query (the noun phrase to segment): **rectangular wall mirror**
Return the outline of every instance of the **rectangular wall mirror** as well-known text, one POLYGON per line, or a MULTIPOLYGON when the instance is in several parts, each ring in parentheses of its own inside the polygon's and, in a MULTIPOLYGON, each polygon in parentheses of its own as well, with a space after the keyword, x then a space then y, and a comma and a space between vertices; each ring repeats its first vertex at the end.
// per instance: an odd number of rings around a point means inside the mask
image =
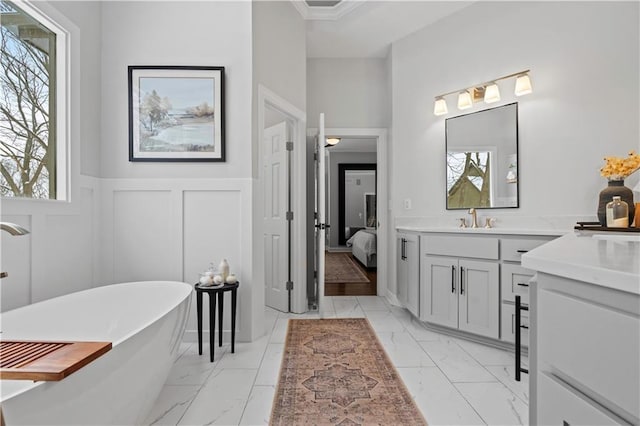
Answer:
POLYGON ((446 131, 446 206, 448 210, 456 209, 481 208, 519 208, 518 159, 518 103, 511 104, 447 119, 445 123, 446 131))

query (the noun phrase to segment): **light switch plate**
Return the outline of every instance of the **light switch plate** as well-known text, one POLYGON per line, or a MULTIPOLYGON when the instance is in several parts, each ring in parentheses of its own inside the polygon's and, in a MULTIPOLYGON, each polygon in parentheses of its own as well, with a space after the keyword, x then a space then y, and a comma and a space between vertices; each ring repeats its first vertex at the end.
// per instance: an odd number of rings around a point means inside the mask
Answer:
POLYGON ((406 210, 410 210, 412 205, 411 200, 410 198, 406 198, 408 199, 404 199, 403 203, 405 211, 406 210))

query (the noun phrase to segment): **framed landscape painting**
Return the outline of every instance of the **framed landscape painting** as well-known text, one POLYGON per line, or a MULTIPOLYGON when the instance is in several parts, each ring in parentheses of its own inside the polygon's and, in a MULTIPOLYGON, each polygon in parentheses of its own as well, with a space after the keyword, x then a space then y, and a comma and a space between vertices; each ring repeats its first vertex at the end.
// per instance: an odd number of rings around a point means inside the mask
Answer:
POLYGON ((225 162, 224 67, 190 66, 128 66, 129 101, 129 161, 210 162, 225 162))

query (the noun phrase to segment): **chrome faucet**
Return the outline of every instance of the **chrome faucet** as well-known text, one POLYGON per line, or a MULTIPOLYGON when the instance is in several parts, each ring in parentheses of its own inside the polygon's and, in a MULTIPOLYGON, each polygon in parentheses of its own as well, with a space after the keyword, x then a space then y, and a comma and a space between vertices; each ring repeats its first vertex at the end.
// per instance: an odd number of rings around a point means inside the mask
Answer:
MULTIPOLYGON (((0 230, 8 232, 11 236, 19 236, 29 234, 29 231, 25 228, 19 225, 13 223, 5 222, 0 222, 0 230)), ((5 272, 0 272, 0 279, 5 278, 9 275, 5 272)))
POLYGON ((468 212, 472 217, 471 226, 471 228, 478 228, 477 219, 477 212, 475 208, 470 208, 468 212))
POLYGON ((29 231, 25 228, 19 225, 13 223, 5 222, 0 222, 0 229, 9 233, 13 236, 17 236, 29 234, 29 231))

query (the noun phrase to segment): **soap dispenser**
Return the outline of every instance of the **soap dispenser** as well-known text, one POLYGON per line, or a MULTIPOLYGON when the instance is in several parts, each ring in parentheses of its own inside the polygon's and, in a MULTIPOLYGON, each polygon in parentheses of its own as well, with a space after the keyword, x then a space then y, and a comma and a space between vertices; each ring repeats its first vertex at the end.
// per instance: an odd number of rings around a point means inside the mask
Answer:
POLYGON ((620 196, 614 196, 612 201, 606 205, 606 219, 607 227, 618 228, 629 228, 628 208, 628 204, 624 201, 622 201, 620 196))

